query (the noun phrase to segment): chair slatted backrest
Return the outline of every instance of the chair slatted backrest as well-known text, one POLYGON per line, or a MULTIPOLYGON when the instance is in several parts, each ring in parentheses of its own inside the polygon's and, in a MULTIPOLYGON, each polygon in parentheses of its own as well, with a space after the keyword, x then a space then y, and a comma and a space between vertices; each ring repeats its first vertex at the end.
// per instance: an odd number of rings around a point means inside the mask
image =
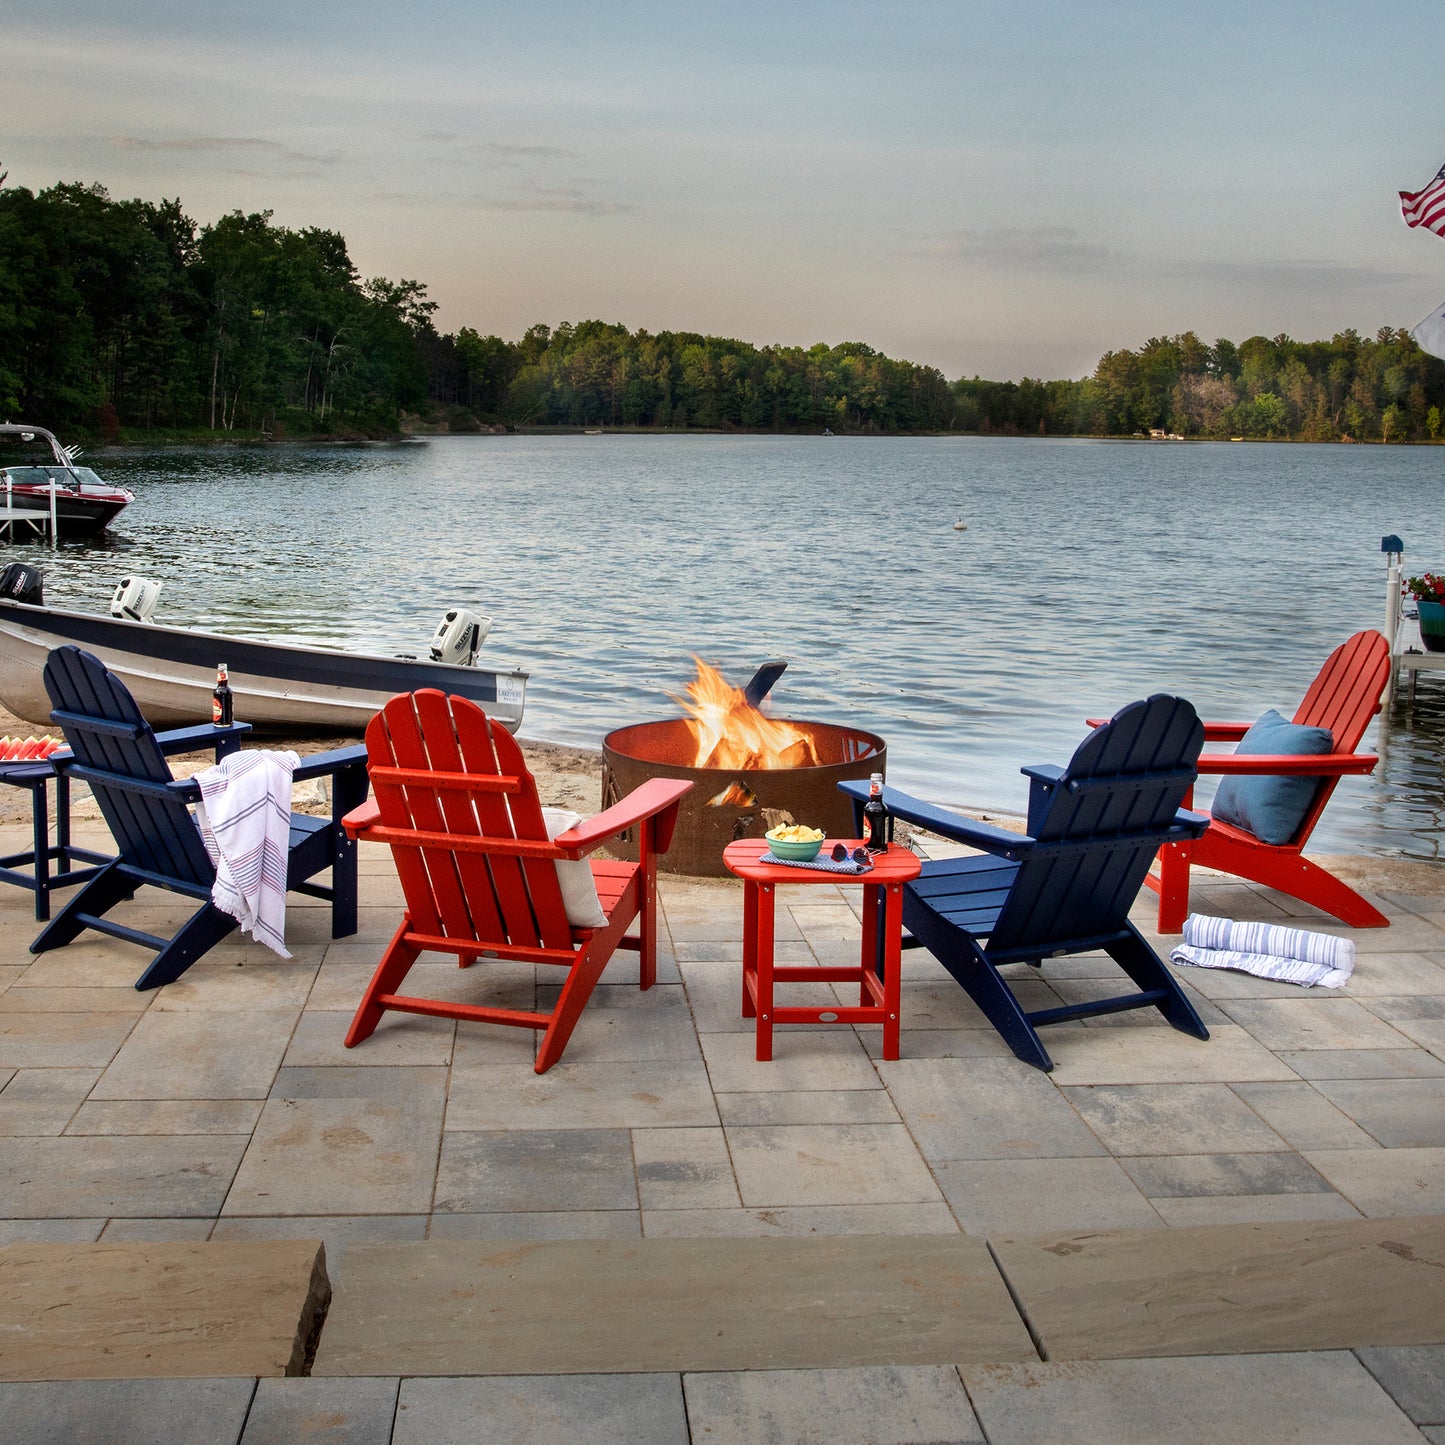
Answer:
MULTIPOLYGON (((1389 643, 1379 631, 1365 630, 1355 634, 1334 650, 1309 688, 1292 721, 1330 729, 1334 753, 1351 754, 1356 752, 1372 718, 1379 710, 1390 671, 1389 643)), ((1321 776, 1310 807, 1291 841, 1291 846, 1304 847, 1341 776, 1321 776)))
POLYGON ((51 651, 42 676, 58 723, 74 756, 70 776, 89 784, 126 864, 183 883, 209 888, 216 875, 189 807, 183 799, 164 788, 174 778, 157 739, 125 685, 96 656, 68 644, 51 651))
POLYGON ((1333 735, 1335 752, 1352 753, 1357 749, 1372 717, 1377 713, 1388 678, 1390 663, 1388 642, 1379 631, 1365 630, 1353 635, 1333 651, 1311 685, 1293 719, 1297 723, 1328 728, 1333 735))
POLYGON ((1024 770, 1034 778, 1028 831, 1036 841, 1024 856, 990 936, 990 951, 1038 947, 1045 954, 1050 944, 1111 934, 1121 929, 1157 850, 1196 777, 1195 766, 1204 741, 1203 726, 1191 704, 1177 697, 1158 695, 1126 706, 1109 722, 1093 730, 1064 769, 1024 770))
POLYGON ((469 700, 429 689, 393 697, 370 722, 366 735, 369 774, 382 828, 416 835, 415 842, 388 831, 414 932, 528 948, 567 949, 574 947, 554 864, 560 852, 549 842, 535 784, 515 740, 469 700))

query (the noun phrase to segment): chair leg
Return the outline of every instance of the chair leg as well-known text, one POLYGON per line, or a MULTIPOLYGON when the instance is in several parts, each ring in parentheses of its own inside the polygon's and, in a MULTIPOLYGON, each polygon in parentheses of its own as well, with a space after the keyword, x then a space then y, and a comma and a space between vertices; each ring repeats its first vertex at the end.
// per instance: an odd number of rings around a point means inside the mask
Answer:
POLYGON ((370 1037, 385 1011, 384 1006, 375 1001, 378 996, 393 994, 419 956, 420 950, 405 940, 411 925, 411 915, 407 914, 384 952, 360 1003, 344 1041, 347 1048, 351 1048, 370 1037))
POLYGON ((1154 1004, 1173 1027, 1200 1039, 1208 1039, 1208 1031, 1165 963, 1132 925, 1128 925, 1129 936, 1106 946, 1106 951, 1143 991, 1163 991, 1166 997, 1154 1004))
POLYGON ((1292 896, 1319 908, 1352 928, 1390 927, 1389 919, 1351 887, 1321 867, 1301 856, 1291 862, 1298 873, 1290 891, 1292 896))
POLYGON ((335 830, 338 835, 331 872, 332 904, 332 938, 342 938, 355 935, 358 925, 358 844, 352 840, 339 827, 335 830))
POLYGON ((537 1074, 545 1073, 561 1056, 610 955, 610 951, 598 948, 595 939, 583 947, 576 961, 571 967, 551 1015, 551 1021, 542 1035, 534 1068, 537 1074))
POLYGON ((238 927, 237 920, 208 903, 196 912, 160 951, 135 984, 136 990, 146 990, 173 982, 210 949, 238 927))
POLYGON ((635 885, 640 889, 638 922, 639 932, 639 987, 644 991, 652 987, 656 978, 657 932, 657 855, 655 851, 656 820, 651 818, 643 821, 639 850, 639 869, 635 885))
POLYGON ((1019 1059, 1046 1072, 1052 1072, 1053 1063, 1036 1030, 995 966, 988 961, 970 938, 924 909, 908 910, 906 893, 904 924, 965 990, 1019 1059))
POLYGON ((1157 930, 1163 934, 1181 933, 1189 907, 1191 856, 1190 843, 1162 845, 1159 854, 1159 873, 1157 878, 1151 874, 1146 880, 1147 886, 1160 895, 1157 930))
POLYGON ((31 943, 30 952, 37 954, 69 944, 88 927, 87 918, 101 917, 111 908, 133 895, 134 884, 118 871, 118 865, 114 863, 105 868, 81 888, 31 943))
POLYGON ((1249 860, 1257 865, 1247 871, 1230 867, 1231 860, 1220 865, 1242 876, 1317 908, 1353 928, 1389 927, 1389 919, 1350 886, 1304 856, 1297 854, 1282 859, 1274 858, 1249 860))

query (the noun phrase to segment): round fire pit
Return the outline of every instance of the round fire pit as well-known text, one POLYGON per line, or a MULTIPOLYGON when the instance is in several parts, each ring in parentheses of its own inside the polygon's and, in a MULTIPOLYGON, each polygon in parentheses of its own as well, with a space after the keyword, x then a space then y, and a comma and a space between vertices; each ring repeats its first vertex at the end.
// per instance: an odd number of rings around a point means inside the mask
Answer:
POLYGON ((695 876, 726 876, 721 854, 727 843, 743 837, 760 837, 773 825, 794 822, 820 827, 832 838, 854 836, 853 805, 838 789, 838 782, 868 778, 874 772, 886 772, 886 744, 880 736, 859 729, 818 722, 788 721, 811 736, 819 763, 809 766, 766 769, 692 767, 697 748, 696 737, 685 718, 635 724, 609 733, 603 740, 602 808, 608 807, 644 781, 658 777, 693 781, 694 789, 682 799, 672 846, 658 861, 662 870, 695 876))

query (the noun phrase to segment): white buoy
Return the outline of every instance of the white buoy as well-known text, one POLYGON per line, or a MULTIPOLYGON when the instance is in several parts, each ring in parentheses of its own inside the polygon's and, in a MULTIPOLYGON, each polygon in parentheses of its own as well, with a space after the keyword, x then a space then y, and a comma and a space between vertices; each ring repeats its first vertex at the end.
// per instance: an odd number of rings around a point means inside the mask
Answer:
POLYGON ((953 529, 956 531, 967 531, 967 525, 960 517, 953 525, 953 529))

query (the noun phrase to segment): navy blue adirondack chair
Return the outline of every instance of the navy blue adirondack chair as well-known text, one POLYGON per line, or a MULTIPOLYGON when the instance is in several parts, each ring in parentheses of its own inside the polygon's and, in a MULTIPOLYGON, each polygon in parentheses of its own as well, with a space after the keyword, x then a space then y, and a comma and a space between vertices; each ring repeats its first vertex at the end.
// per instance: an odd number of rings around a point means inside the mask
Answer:
MULTIPOLYGON (((1048 1072, 1054 1066, 1036 1030, 1046 1024, 1146 1007, 1157 1007, 1174 1027, 1204 1040, 1209 1033, 1161 959, 1127 916, 1160 845, 1199 837, 1209 819, 1179 808, 1194 781, 1205 732, 1191 703, 1157 694, 1127 706, 1083 740, 1067 767, 1027 767, 1021 770, 1032 782, 1025 836, 981 824, 885 787, 884 801, 891 814, 947 838, 981 849, 988 855, 926 861, 919 878, 906 886, 903 907, 904 947, 925 946, 961 984, 1020 1059, 1048 1072), (1030 1012, 1019 1003, 1001 969, 1020 963, 1041 967, 1044 959, 1097 950, 1107 952, 1138 987, 1130 994, 1030 1012)), ((866 783, 843 783, 858 810, 868 794, 866 783)))
MULTIPOLYGON (((157 956, 136 981, 137 990, 170 983, 239 925, 210 902, 215 871, 190 808, 201 796, 197 781, 173 779, 166 755, 214 747, 218 758, 236 750, 250 724, 216 728, 206 725, 155 734, 125 685, 93 655, 69 644, 51 651, 43 676, 54 710, 51 718, 62 730, 73 757, 57 761, 71 780, 89 784, 118 847, 118 856, 86 883, 30 945, 33 954, 64 946, 87 928, 152 949, 157 956), (200 906, 171 938, 144 933, 105 916, 145 884, 196 899, 200 906)), ((332 902, 332 937, 354 934, 357 924, 356 844, 347 837, 338 819, 367 799, 366 749, 357 746, 307 757, 295 770, 294 779, 333 776, 331 819, 292 813, 287 876, 287 888, 332 902), (330 868, 330 885, 309 881, 330 868)))

